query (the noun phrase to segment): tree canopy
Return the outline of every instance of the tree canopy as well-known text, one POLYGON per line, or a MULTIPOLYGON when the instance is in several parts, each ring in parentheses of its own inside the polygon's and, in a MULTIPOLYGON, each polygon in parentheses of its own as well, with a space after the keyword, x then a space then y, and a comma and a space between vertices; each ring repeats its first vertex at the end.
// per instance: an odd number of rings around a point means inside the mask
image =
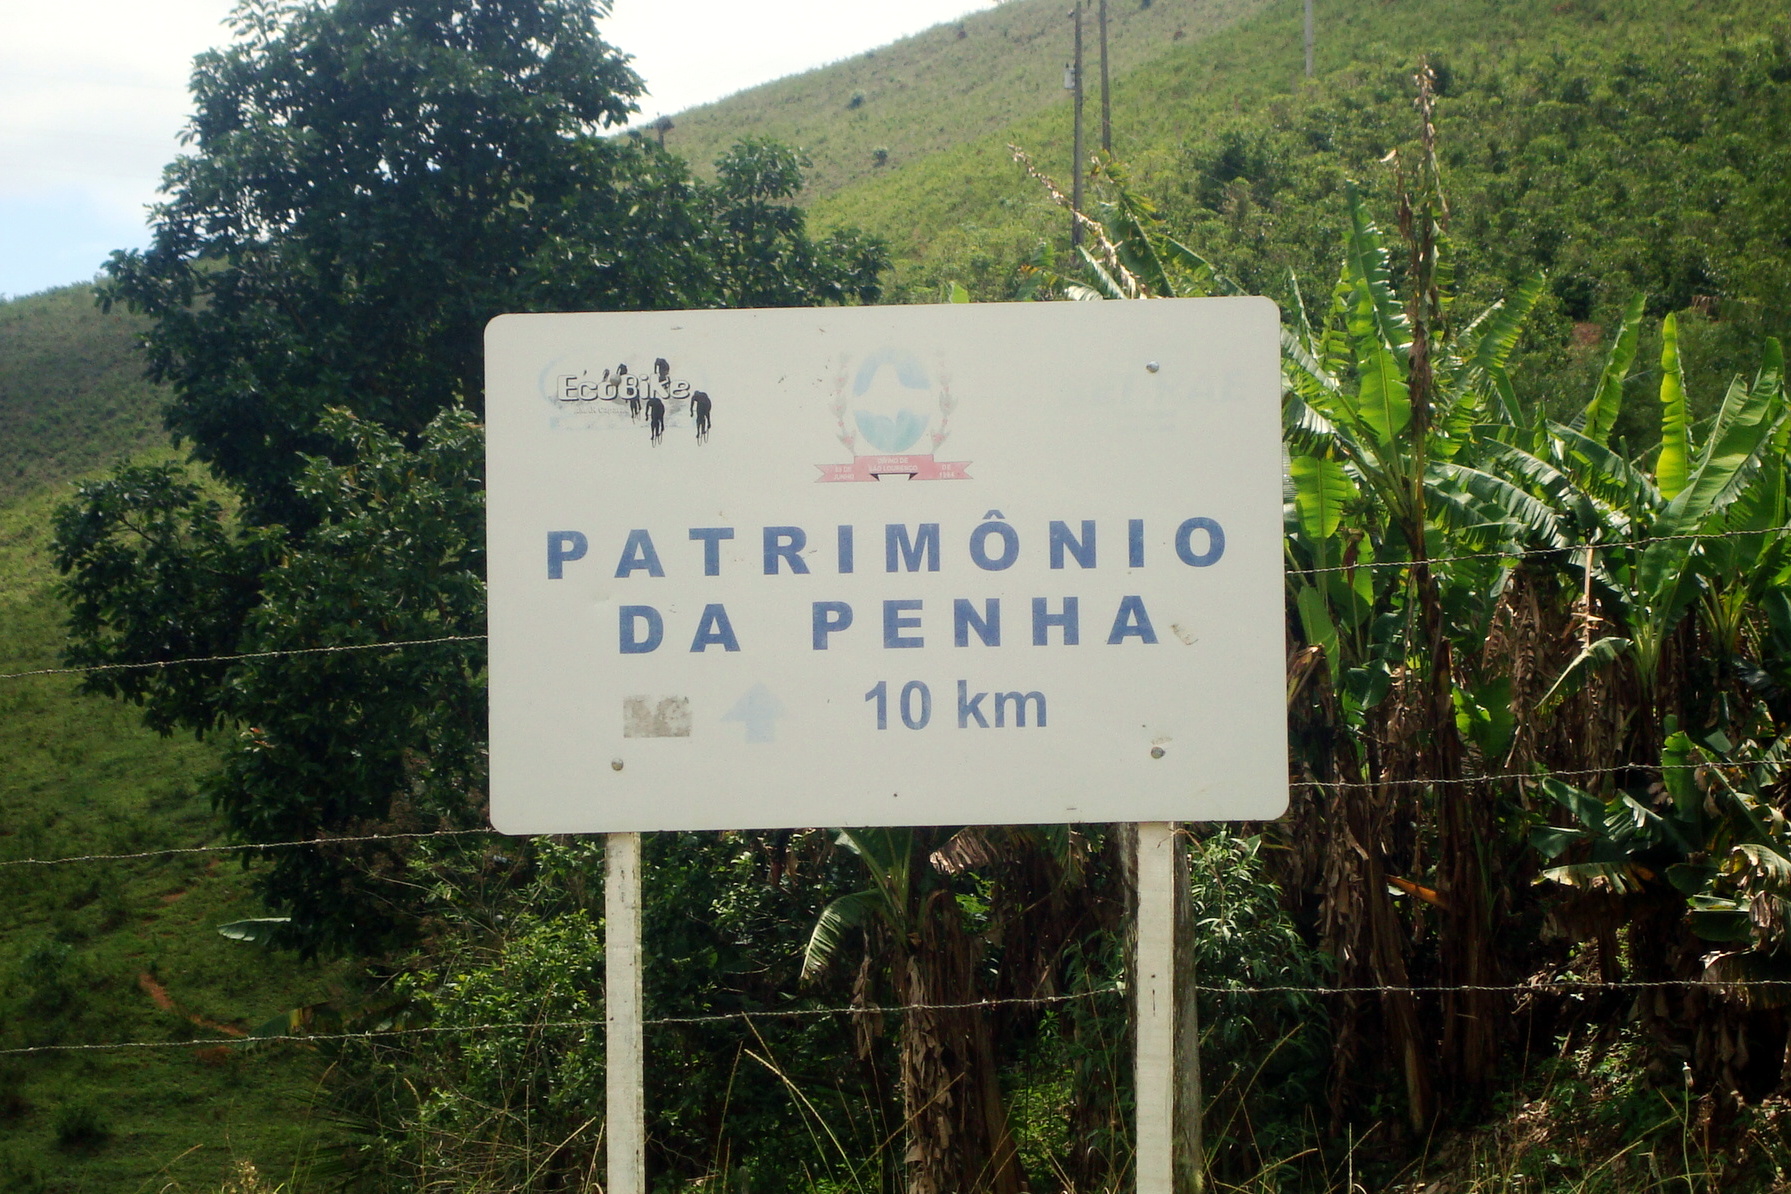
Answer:
MULTIPOLYGON (((181 466, 132 467, 86 487, 58 519, 57 547, 72 606, 71 663, 144 663, 290 648, 483 633, 480 439, 483 325, 499 312, 875 302, 888 256, 880 242, 847 229, 812 238, 793 199, 801 187, 802 155, 768 141, 743 142, 719 162, 717 183, 705 184, 649 139, 613 132, 635 108, 642 82, 596 28, 608 0, 242 0, 231 18, 236 40, 197 59, 187 151, 168 168, 148 250, 114 253, 99 297, 149 314, 149 370, 173 389, 165 424, 211 475, 195 480, 181 466)), ((369 653, 97 673, 89 686, 141 702, 152 727, 238 735, 215 797, 234 828, 260 840, 369 829, 397 816, 416 827, 483 824, 481 650, 465 644, 377 660, 369 653)), ((305 853, 277 856, 264 887, 306 945, 379 938, 390 900, 358 901, 348 871, 378 865, 305 853)))

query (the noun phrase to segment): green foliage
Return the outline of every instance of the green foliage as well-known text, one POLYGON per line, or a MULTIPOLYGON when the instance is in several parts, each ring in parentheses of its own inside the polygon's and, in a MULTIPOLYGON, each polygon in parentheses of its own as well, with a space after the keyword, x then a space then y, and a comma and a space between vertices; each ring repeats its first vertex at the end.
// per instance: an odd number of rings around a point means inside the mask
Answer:
POLYGON ((449 1177, 459 1189, 521 1191, 562 1189, 568 1182, 589 1183, 598 1171, 603 1105, 602 954, 600 929, 581 913, 573 912, 544 923, 525 922, 512 927, 484 964, 445 973, 435 985, 418 989, 417 1009, 446 1032, 431 1045, 425 1092, 406 1131, 406 1148, 415 1151, 420 1186, 449 1177))
POLYGON ((889 262, 881 243, 851 231, 835 232, 817 242, 806 237, 804 213, 789 202, 801 190, 807 156, 765 138, 748 138, 724 153, 715 163, 716 181, 709 193, 717 232, 709 275, 710 302, 729 307, 800 306, 818 302, 875 302, 882 292, 878 278, 889 262))
POLYGON ((325 408, 341 406, 403 434, 416 435, 440 409, 482 401, 481 329, 491 316, 506 311, 680 307, 874 298, 880 248, 847 232, 810 242, 787 199, 800 183, 794 155, 757 141, 724 157, 716 189, 691 184, 681 163, 642 139, 599 136, 630 113, 641 82, 595 30, 602 0, 528 0, 464 8, 446 0, 353 0, 297 5, 245 0, 233 19, 238 39, 197 62, 190 153, 171 164, 149 250, 114 254, 102 297, 151 315, 148 346, 152 375, 173 385, 167 426, 243 498, 250 523, 302 522, 307 510, 292 492, 299 455, 327 449, 318 423, 325 408))
MULTIPOLYGON (((534 842, 437 845, 411 859, 410 876, 430 891, 431 949, 416 956, 395 984, 404 1002, 379 1014, 381 1023, 428 1024, 428 1035, 341 1048, 332 1100, 361 1129, 351 1168, 377 1190, 454 1179, 466 1189, 545 1189, 587 1172, 601 1157, 602 1049, 601 843, 542 839, 534 842), (483 1025, 524 1024, 514 1031, 483 1025)), ((831 990, 820 1001, 796 992, 802 929, 841 880, 822 834, 660 834, 648 839, 644 919, 653 962, 644 975, 649 1019, 673 1020, 647 1028, 650 1165, 672 1182, 737 1172, 757 1187, 792 1188, 790 1175, 809 1172, 816 1182, 871 1181, 879 1147, 897 1127, 868 1057, 855 1057, 852 1026, 842 1016, 770 1014, 749 1022, 699 1019, 734 1012, 801 1012, 838 1001, 831 990)))
MULTIPOLYGON (((698 184, 646 139, 598 136, 630 111, 640 82, 596 32, 597 0, 287 4, 247 0, 235 14, 236 42, 199 60, 190 153, 171 166, 150 250, 115 255, 102 298, 148 312, 150 369, 173 387, 167 425, 224 488, 220 495, 174 465, 136 466, 87 487, 58 517, 58 565, 70 578, 72 663, 128 664, 483 633, 482 455, 475 411, 482 397, 481 327, 500 311, 873 302, 887 257, 878 241, 842 231, 811 239, 791 198, 800 189, 802 156, 769 141, 748 140, 722 157, 714 185, 698 184)), ((138 702, 152 728, 235 736, 213 797, 233 829, 256 841, 472 824, 482 817, 484 712, 480 655, 458 642, 435 647, 95 672, 88 688, 138 702)), ((406 938, 413 901, 376 886, 395 853, 378 846, 272 853, 259 884, 274 910, 293 914, 283 940, 309 952, 331 945, 375 950, 406 938)))
POLYGON ((38 1024, 51 1023, 78 1015, 82 999, 89 981, 68 943, 52 939, 43 941, 24 954, 15 967, 12 982, 18 992, 18 1011, 38 1024))
MULTIPOLYGON (((1791 837, 1785 813, 1766 795, 1782 782, 1788 745, 1784 738, 1765 746, 1752 740, 1731 746, 1720 734, 1701 744, 1675 728, 1666 738, 1661 757, 1664 791, 1621 789, 1602 799, 1555 779, 1543 781, 1548 794, 1580 822, 1579 828, 1540 827, 1531 837, 1540 854, 1552 861, 1572 851, 1576 859, 1544 870, 1540 878, 1574 888, 1607 892, 1623 897, 1652 893, 1682 903, 1687 925, 1701 938, 1718 946, 1703 959, 1705 976, 1715 981, 1791 981, 1791 837)), ((1768 1005, 1783 1004, 1786 994, 1775 987, 1753 997, 1768 1005)))
MULTIPOLYGON (((1346 182, 1360 181, 1378 210, 1387 210, 1394 173, 1380 163, 1390 150, 1413 151, 1409 80, 1421 53, 1444 68, 1437 111, 1456 287, 1463 300, 1483 307, 1546 269, 1550 281, 1512 377, 1516 395, 1562 419, 1584 403, 1603 357, 1599 337, 1639 292, 1654 318, 1679 310, 1694 394, 1716 392, 1764 334, 1785 335, 1787 249, 1771 230, 1783 205, 1785 129, 1791 102, 1778 8, 1760 1, 1577 4, 1435 0, 1405 6, 1343 5, 1322 16, 1317 79, 1300 81, 1300 4, 1282 0, 1204 36, 1182 6, 1154 6, 1191 34, 1119 73, 1113 100, 1115 149, 1134 166, 1135 186, 1154 196, 1174 236, 1217 263, 1244 289, 1295 306, 1293 279, 1308 290, 1328 285, 1334 244, 1347 226, 1346 182)), ((983 299, 1021 297, 1016 269, 1045 235, 1056 259, 1067 255, 1067 224, 1007 161, 1006 145, 1020 143, 1040 162, 1067 162, 1070 124, 1062 107, 1026 116, 988 100, 953 120, 989 128, 927 153, 902 155, 902 167, 884 178, 865 175, 811 203, 818 221, 847 221, 887 236, 896 255, 892 294, 921 302, 954 277, 983 299)), ((789 138, 815 152, 847 139, 848 115, 834 108, 789 138)), ((1618 433, 1639 443, 1654 421, 1635 403, 1618 433)), ((769 91, 739 108, 742 129, 774 95, 769 91)), ((783 85, 792 96, 827 77, 819 73, 783 85)), ((939 53, 972 53, 962 42, 939 53)))
MULTIPOLYGON (((215 788, 215 801, 232 827, 253 841, 279 841, 362 827, 471 827, 482 823, 484 708, 480 644, 463 642, 390 651, 366 651, 245 661, 233 667, 227 700, 236 739, 215 788)), ((476 635, 483 631, 483 494, 468 482, 482 466, 482 436, 467 412, 450 409, 426 427, 414 452, 383 430, 343 414, 326 419, 322 431, 347 445, 347 465, 313 459, 298 484, 318 519, 269 576, 262 600, 246 620, 242 649, 254 651, 476 635)), ((358 876, 377 874, 389 865, 389 847, 272 853, 259 883, 270 905, 293 915, 288 941, 313 949, 330 940, 372 947, 391 933, 403 934, 405 900, 370 888, 357 900, 358 876)))
POLYGON ((1282 891, 1272 876, 1264 840, 1216 829, 1189 844, 1192 968, 1203 989, 1199 1002, 1207 1152, 1217 1180, 1237 1181, 1295 1155, 1311 1137, 1308 1109, 1322 1097, 1322 1076, 1329 1036, 1325 1006, 1316 996, 1296 990, 1264 995, 1257 988, 1311 988, 1325 985, 1329 977, 1327 959, 1308 942, 1282 906, 1282 891))
POLYGON ((640 82, 595 30, 598 5, 577 0, 494 4, 466 13, 438 0, 287 5, 268 0, 244 0, 232 18, 237 40, 199 57, 193 77, 192 151, 170 165, 150 249, 114 254, 103 296, 151 315, 148 348, 152 374, 174 387, 167 426, 244 495, 254 523, 289 519, 298 454, 323 448, 315 426, 325 406, 346 405, 402 432, 416 433, 445 405, 479 401, 481 325, 497 311, 679 302, 661 258, 623 251, 627 243, 655 244, 674 257, 691 237, 685 205, 658 201, 680 182, 676 165, 633 143, 602 140, 595 131, 625 118, 640 82))
POLYGON ((55 1114, 54 1135, 58 1147, 66 1151, 94 1152, 105 1146, 112 1136, 112 1130, 102 1112, 89 1101, 67 1103, 55 1114))
MULTIPOLYGON (((245 615, 260 599, 260 573, 274 561, 279 532, 233 530, 219 501, 207 495, 180 464, 124 465, 107 478, 80 485, 74 502, 57 510, 55 520, 56 566, 70 577, 65 592, 70 607, 68 665, 101 665, 123 659, 206 659, 234 652, 245 615)), ((163 735, 185 727, 199 736, 221 725, 224 666, 213 663, 149 670, 101 671, 86 678, 87 691, 128 699, 145 707, 145 723, 163 735)))
MULTIPOLYGON (((73 657, 87 663, 121 657, 175 658, 480 634, 483 629, 483 493, 467 483, 483 463, 480 430, 465 411, 448 411, 422 430, 416 450, 406 449, 394 434, 342 412, 327 416, 318 429, 351 463, 312 458, 294 484, 310 512, 300 535, 235 525, 175 466, 138 467, 83 488, 79 502, 59 513, 58 566, 71 574, 73 657)), ((213 788, 214 800, 233 828, 255 841, 283 841, 356 826, 471 824, 476 813, 468 791, 482 785, 483 706, 479 656, 466 642, 401 651, 364 651, 95 674, 88 687, 142 703, 147 723, 160 730, 231 728, 236 744, 213 788)), ((287 939, 311 951, 330 939, 370 947, 405 927, 386 912, 384 894, 361 904, 342 895, 386 853, 346 848, 326 853, 273 852, 259 883, 271 902, 296 914, 287 939)))

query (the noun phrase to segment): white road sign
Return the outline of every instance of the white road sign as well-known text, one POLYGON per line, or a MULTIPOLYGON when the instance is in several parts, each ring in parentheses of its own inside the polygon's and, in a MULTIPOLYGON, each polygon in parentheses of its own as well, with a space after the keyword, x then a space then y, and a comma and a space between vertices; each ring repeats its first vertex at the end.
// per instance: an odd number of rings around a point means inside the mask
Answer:
POLYGON ((1278 313, 1264 298, 503 316, 487 328, 491 815, 497 829, 516 834, 811 826, 1261 819, 1286 807, 1278 313))

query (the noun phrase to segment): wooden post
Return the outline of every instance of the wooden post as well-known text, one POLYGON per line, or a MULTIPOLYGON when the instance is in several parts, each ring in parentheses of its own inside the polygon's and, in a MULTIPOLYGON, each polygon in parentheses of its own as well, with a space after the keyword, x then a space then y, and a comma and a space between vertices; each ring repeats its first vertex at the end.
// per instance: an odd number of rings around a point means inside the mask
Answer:
MULTIPOLYGON (((1083 110, 1085 89, 1083 84, 1082 3, 1078 0, 1071 13, 1073 24, 1073 73, 1074 87, 1073 98, 1074 118, 1073 141, 1072 206, 1075 213, 1081 213, 1083 205, 1083 110)), ((1083 231, 1076 214, 1072 214, 1071 237, 1072 248, 1082 243, 1083 231)))
POLYGON ((605 839, 605 1016, 607 1181, 606 1194, 645 1194, 644 1043, 642 1023, 641 908, 642 903, 641 840, 640 833, 609 833, 605 839))
POLYGON ((1135 1009, 1135 1169, 1137 1194, 1201 1194, 1205 1187, 1200 1125, 1201 1103, 1198 1068, 1198 1024, 1192 1004, 1194 978, 1184 949, 1177 951, 1178 930, 1191 919, 1187 912, 1187 877, 1172 823, 1139 823, 1136 830, 1137 922, 1134 971, 1135 1009))
POLYGON ((1098 13, 1100 68, 1102 148, 1104 153, 1111 154, 1112 150, 1108 40, 1107 0, 1099 0, 1098 13))
POLYGON ((1175 1123, 1172 1144, 1176 1194, 1204 1194, 1207 1188, 1203 1132, 1204 1104, 1200 1058, 1197 992, 1198 974, 1193 955, 1195 924, 1191 897, 1189 853, 1175 834, 1170 841, 1174 860, 1174 909, 1175 931, 1173 987, 1174 993, 1175 1123))
POLYGON ((1314 0, 1304 0, 1304 61, 1305 77, 1310 78, 1314 75, 1315 61, 1315 41, 1314 0))

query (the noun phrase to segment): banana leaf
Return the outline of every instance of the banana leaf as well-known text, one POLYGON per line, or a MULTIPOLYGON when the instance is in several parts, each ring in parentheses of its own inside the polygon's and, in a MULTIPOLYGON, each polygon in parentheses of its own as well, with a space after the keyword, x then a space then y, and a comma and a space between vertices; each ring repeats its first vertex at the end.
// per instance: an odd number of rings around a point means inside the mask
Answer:
POLYGON ((1633 650, 1634 644, 1628 637, 1606 636, 1589 643, 1569 664, 1537 703, 1536 710, 1539 715, 1548 713, 1561 701, 1581 688, 1595 671, 1620 659, 1633 650))
POLYGON ((1593 398, 1573 425, 1587 437, 1601 445, 1606 443, 1621 409, 1623 387, 1637 352, 1640 325, 1643 317, 1645 296, 1637 293, 1629 302, 1593 398))
POLYGON ((845 934, 852 929, 865 927, 887 913, 887 908, 881 893, 875 890, 862 890, 836 899, 827 905, 818 916, 805 949, 800 981, 809 982, 821 973, 837 954, 845 934))
POLYGON ((1503 478, 1480 470, 1452 463, 1442 463, 1430 469, 1433 479, 1441 479, 1470 493, 1477 499, 1503 512, 1510 522, 1528 531, 1546 547, 1559 549, 1568 547, 1570 540, 1563 532, 1559 517, 1550 507, 1503 478))
POLYGON ((1356 362, 1360 381, 1357 405, 1360 421, 1379 447, 1390 448, 1396 445, 1397 438, 1410 422, 1411 409, 1404 368, 1394 354, 1380 341, 1370 338, 1359 338, 1356 345, 1356 362))
POLYGON ((1683 369, 1679 354, 1676 317, 1670 313, 1663 322, 1660 391, 1662 440, 1655 468, 1656 483, 1662 495, 1669 501, 1677 497, 1689 483, 1691 448, 1688 411, 1683 369))
POLYGON ((1360 497, 1358 491, 1338 462, 1328 457, 1301 454, 1291 457, 1289 467, 1295 490, 1295 503, 1302 531, 1316 550, 1335 534, 1341 522, 1344 506, 1360 497))
POLYGON ((1409 325, 1402 308, 1393 292, 1386 252, 1378 230, 1368 216, 1362 196, 1354 184, 1349 184, 1346 194, 1350 225, 1345 240, 1345 270, 1352 288, 1359 292, 1359 301, 1350 305, 1356 309, 1354 315, 1366 321, 1368 327, 1359 327, 1352 317, 1351 333, 1359 343, 1372 328, 1373 335, 1392 352, 1402 366, 1409 352, 1410 340, 1409 325))

